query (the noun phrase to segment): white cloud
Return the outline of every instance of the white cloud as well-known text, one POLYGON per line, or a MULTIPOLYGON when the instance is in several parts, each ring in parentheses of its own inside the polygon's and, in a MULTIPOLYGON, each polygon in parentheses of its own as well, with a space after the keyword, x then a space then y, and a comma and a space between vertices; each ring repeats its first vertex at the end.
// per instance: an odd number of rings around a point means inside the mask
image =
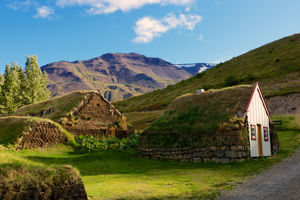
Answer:
POLYGON ((126 12, 132 9, 137 9, 146 5, 154 4, 167 5, 190 5, 195 0, 56 0, 56 4, 61 7, 73 6, 76 5, 83 6, 87 6, 90 8, 86 11, 91 14, 97 14, 112 13, 118 10, 120 10, 124 12, 126 12))
POLYGON ((52 18, 50 17, 54 14, 54 10, 46 6, 43 6, 39 7, 36 9, 37 13, 38 14, 34 15, 34 18, 52 18))
POLYGON ((31 0, 25 0, 23 1, 14 1, 8 4, 7 6, 12 9, 14 10, 18 10, 27 11, 31 8, 30 7, 36 4, 37 3, 31 0))
POLYGON ((161 19, 156 19, 149 16, 141 18, 137 21, 134 30, 137 36, 133 39, 134 42, 139 43, 148 43, 152 41, 155 37, 159 37, 164 33, 171 29, 174 29, 180 27, 184 27, 190 30, 194 29, 197 23, 199 23, 202 19, 202 17, 197 15, 188 15, 180 14, 178 18, 174 14, 170 14, 165 17, 161 19))

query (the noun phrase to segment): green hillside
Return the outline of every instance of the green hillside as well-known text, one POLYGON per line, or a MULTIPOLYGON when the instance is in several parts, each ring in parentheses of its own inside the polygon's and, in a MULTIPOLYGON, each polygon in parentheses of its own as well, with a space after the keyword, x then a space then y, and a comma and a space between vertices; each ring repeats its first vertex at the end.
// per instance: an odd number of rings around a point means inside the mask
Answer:
POLYGON ((128 99, 113 103, 121 112, 131 112, 153 110, 159 110, 164 109, 177 97, 187 93, 194 93, 196 89, 203 88, 207 89, 218 88, 240 84, 247 84, 259 81, 262 88, 266 96, 282 95, 300 91, 300 34, 296 34, 273 42, 243 54, 204 72, 167 88, 151 92, 143 95, 132 97, 128 99))

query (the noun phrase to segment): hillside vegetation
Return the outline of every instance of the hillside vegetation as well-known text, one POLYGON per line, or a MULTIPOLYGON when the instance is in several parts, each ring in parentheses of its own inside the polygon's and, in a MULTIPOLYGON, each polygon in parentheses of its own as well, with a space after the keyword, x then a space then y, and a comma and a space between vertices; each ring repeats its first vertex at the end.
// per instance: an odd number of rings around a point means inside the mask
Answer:
POLYGON ((240 56, 234 58, 224 63, 221 63, 215 67, 193 77, 163 89, 154 91, 143 95, 132 97, 128 99, 113 103, 121 112, 131 112, 151 110, 159 110, 164 109, 177 97, 187 93, 194 93, 196 89, 202 88, 206 89, 219 88, 240 84, 247 84, 259 81, 265 96, 283 95, 286 94, 300 91, 300 34, 296 34, 276 41, 263 46, 248 52, 240 56))

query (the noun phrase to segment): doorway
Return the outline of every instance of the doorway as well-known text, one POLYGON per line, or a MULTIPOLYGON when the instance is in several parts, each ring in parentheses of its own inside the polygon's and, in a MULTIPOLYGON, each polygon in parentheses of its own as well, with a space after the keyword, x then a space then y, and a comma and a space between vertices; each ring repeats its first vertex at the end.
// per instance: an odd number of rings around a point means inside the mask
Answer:
POLYGON ((257 124, 258 134, 258 150, 259 156, 263 156, 262 141, 262 134, 261 125, 259 124, 257 124))

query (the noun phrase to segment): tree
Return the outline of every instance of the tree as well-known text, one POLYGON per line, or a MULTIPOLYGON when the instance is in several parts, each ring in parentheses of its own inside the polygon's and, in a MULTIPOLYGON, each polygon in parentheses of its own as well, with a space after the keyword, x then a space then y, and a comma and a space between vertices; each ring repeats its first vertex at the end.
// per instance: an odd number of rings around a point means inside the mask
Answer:
POLYGON ((10 66, 11 65, 6 65, 3 84, 2 83, 0 75, 0 113, 4 114, 8 114, 12 113, 21 106, 26 105, 40 101, 45 100, 50 96, 50 92, 47 88, 47 73, 42 73, 37 61, 37 56, 33 55, 26 58, 25 76, 21 67, 14 63, 10 66))
POLYGON ((42 72, 39 65, 38 64, 36 55, 26 56, 25 73, 26 77, 24 82, 22 95, 23 99, 23 102, 25 105, 30 104, 44 100, 45 100, 50 97, 50 92, 47 88, 48 81, 46 72, 42 73, 42 72))
POLYGON ((0 87, 2 85, 4 81, 4 77, 0 74, 0 87))
POLYGON ((24 83, 24 75, 23 75, 21 67, 19 66, 15 63, 14 62, 12 66, 8 65, 6 65, 6 66, 3 85, 2 84, 1 89, 0 104, 2 105, 0 109, 1 109, 1 113, 8 114, 13 112, 23 104, 22 101, 20 90, 20 86, 23 81, 24 83))

